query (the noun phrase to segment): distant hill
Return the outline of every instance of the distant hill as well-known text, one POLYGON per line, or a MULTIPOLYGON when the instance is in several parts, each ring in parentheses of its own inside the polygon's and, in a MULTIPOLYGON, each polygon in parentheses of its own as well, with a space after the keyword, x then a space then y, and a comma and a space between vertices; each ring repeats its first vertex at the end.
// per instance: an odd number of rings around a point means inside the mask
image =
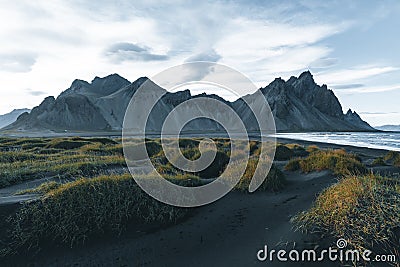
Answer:
MULTIPOLYGON (((61 93, 57 98, 48 97, 37 107, 33 108, 30 114, 26 114, 4 129, 15 131, 40 131, 44 130, 61 131, 69 130, 94 131, 121 130, 125 111, 131 98, 136 91, 149 78, 143 77, 131 83, 124 78, 116 74, 112 74, 103 78, 96 77, 91 83, 80 80, 75 80, 68 89, 61 93)), ((375 130, 360 118, 357 113, 350 110, 344 115, 340 103, 332 91, 328 89, 326 85, 320 86, 316 84, 311 73, 307 71, 303 73, 298 77, 292 77, 287 81, 277 78, 267 86, 260 89, 270 105, 276 123, 277 131, 284 132, 297 131, 370 131, 375 130)), ((174 93, 167 93, 160 101, 152 112, 155 114, 148 123, 148 129, 155 131, 160 131, 163 119, 174 107, 185 101, 199 96, 192 96, 189 90, 185 90, 174 93)), ((239 99, 234 102, 228 102, 216 95, 210 95, 202 94, 201 96, 218 99, 225 102, 235 110, 245 123, 248 130, 256 130, 254 120, 243 100, 239 99)), ((221 126, 209 120, 201 119, 190 124, 189 130, 208 131, 219 131, 221 126)), ((243 96, 250 101, 256 101, 255 95, 243 96)), ((153 90, 166 90, 154 84, 153 90)), ((146 98, 142 104, 146 107, 146 98)))
POLYGON ((14 109, 14 110, 6 114, 2 115, 0 115, 0 129, 11 124, 11 123, 15 122, 20 115, 26 112, 30 113, 30 109, 14 109))
POLYGON ((400 131, 400 125, 382 125, 384 126, 380 126, 374 127, 377 129, 383 131, 400 131))

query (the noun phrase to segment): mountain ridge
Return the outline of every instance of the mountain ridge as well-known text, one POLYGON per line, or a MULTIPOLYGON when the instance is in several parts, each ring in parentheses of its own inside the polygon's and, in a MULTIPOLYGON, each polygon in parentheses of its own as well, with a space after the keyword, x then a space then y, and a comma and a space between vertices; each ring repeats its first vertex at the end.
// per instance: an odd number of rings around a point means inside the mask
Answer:
MULTIPOLYGON (((88 131, 121 131, 123 119, 129 102, 136 91, 146 80, 153 84, 148 94, 152 94, 151 90, 164 90, 165 94, 152 112, 154 114, 148 123, 148 127, 153 131, 160 131, 163 120, 174 107, 187 100, 199 97, 207 97, 217 99, 229 105, 235 110, 245 123, 247 129, 252 131, 257 130, 254 121, 254 117, 244 104, 242 98, 230 103, 217 95, 202 94, 193 96, 189 90, 185 90, 173 93, 169 92, 155 84, 146 77, 140 77, 132 83, 117 74, 112 74, 102 78, 96 77, 90 82, 80 80, 74 80, 69 88, 62 92, 57 98, 48 97, 38 106, 32 109, 31 113, 23 116, 4 129, 10 131, 38 131, 42 130, 61 131, 83 130, 88 131)), ((340 103, 332 91, 325 85, 320 86, 316 84, 311 73, 307 71, 301 74, 298 78, 293 76, 287 82, 278 77, 268 85, 260 89, 270 106, 275 119, 276 128, 278 132, 300 131, 371 131, 375 130, 367 123, 362 120, 357 113, 350 110, 344 114, 340 103)), ((186 130, 199 131, 208 130, 212 131, 221 130, 220 126, 208 119, 198 119, 198 121, 192 121, 186 130)), ((251 99, 253 94, 242 97, 251 99)), ((144 99, 144 109, 146 104, 144 99)))

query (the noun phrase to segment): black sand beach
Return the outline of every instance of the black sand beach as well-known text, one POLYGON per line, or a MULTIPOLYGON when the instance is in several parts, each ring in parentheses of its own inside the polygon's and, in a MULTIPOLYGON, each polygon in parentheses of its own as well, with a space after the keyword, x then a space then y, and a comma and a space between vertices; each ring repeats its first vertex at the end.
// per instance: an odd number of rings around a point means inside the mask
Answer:
MULTIPOLYGON (((50 247, 44 250, 34 257, 17 257, 1 264, 7 266, 160 266, 284 266, 310 266, 310 262, 299 263, 281 262, 263 262, 257 261, 256 253, 267 244, 269 249, 303 249, 322 248, 334 245, 335 240, 322 239, 316 235, 304 234, 294 231, 293 226, 290 220, 292 216, 309 208, 319 193, 325 188, 337 181, 335 175, 329 171, 312 172, 307 174, 296 172, 284 171, 288 184, 284 189, 278 192, 256 192, 252 194, 237 192, 231 192, 217 202, 193 210, 187 218, 180 222, 164 229, 152 229, 145 232, 127 232, 118 237, 101 240, 93 241, 83 246, 71 249, 50 247)), ((388 151, 346 146, 318 143, 319 148, 344 148, 348 152, 357 153, 367 166, 376 157, 385 155, 388 151)), ((388 166, 373 168, 373 171, 398 176, 400 168, 388 166)), ((281 139, 280 143, 295 143, 307 145, 311 142, 281 139)), ((9 212, 11 206, 3 202, 0 207, 3 216, 9 212)), ((324 266, 340 266, 339 262, 324 262, 324 266)), ((279 161, 275 163, 281 170, 286 162, 279 161)))

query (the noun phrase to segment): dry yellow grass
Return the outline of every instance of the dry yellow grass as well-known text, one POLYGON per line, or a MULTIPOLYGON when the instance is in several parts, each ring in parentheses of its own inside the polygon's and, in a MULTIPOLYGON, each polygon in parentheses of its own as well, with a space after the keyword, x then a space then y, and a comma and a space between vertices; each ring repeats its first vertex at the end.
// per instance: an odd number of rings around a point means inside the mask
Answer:
POLYGON ((362 164, 360 160, 356 155, 347 153, 345 150, 339 149, 341 150, 318 150, 310 154, 307 158, 301 159, 291 159, 285 167, 286 170, 294 171, 299 169, 306 173, 314 171, 328 170, 332 170, 336 174, 341 175, 358 174, 362 174, 367 172, 366 167, 362 164))
POLYGON ((400 257, 399 249, 400 206, 400 193, 398 181, 370 174, 365 176, 348 176, 342 179, 337 183, 326 189, 319 195, 311 209, 294 216, 293 221, 297 228, 303 231, 314 232, 326 234, 339 238, 345 238, 354 248, 361 249, 368 249, 376 253, 392 253, 400 257))

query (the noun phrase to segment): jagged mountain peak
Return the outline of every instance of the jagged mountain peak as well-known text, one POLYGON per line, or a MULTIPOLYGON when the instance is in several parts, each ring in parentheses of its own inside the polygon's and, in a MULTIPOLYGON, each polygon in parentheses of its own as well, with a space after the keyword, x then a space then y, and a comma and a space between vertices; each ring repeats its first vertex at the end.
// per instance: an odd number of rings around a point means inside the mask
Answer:
POLYGON ((121 93, 126 95, 126 97, 132 97, 136 90, 146 82, 147 82, 146 86, 149 88, 152 88, 161 89, 160 87, 153 82, 147 77, 144 76, 137 79, 133 82, 123 87, 112 95, 110 96, 116 95, 121 93))
POLYGON ((113 92, 127 85, 131 82, 117 74, 112 74, 101 78, 97 76, 92 80, 91 85, 96 88, 94 89, 101 90, 105 90, 108 92, 113 92))
POLYGON ((307 81, 314 82, 313 76, 311 72, 308 70, 306 71, 305 71, 302 73, 300 75, 298 79, 301 80, 307 81))
POLYGON ((130 87, 135 86, 137 88, 141 86, 142 84, 146 82, 153 83, 148 77, 144 76, 142 77, 141 77, 137 79, 131 83, 130 84, 129 86, 132 86, 130 87))
POLYGON ((280 77, 279 77, 277 78, 276 78, 269 84, 263 88, 260 88, 261 92, 265 95, 266 94, 272 94, 276 95, 281 93, 285 88, 285 86, 286 82, 280 77))
POLYGON ((75 79, 72 83, 70 87, 71 88, 79 88, 85 86, 90 86, 90 84, 86 81, 79 79, 75 79))
POLYGON ((115 92, 121 88, 130 84, 130 82, 126 79, 117 74, 112 74, 101 78, 97 76, 90 83, 86 81, 79 79, 74 80, 69 88, 60 94, 59 97, 66 97, 72 94, 80 94, 88 96, 92 95, 99 96, 104 96, 109 95, 115 92))
POLYGON ((362 120, 360 116, 359 116, 357 112, 353 111, 349 108, 349 109, 344 116, 344 120, 354 125, 359 127, 360 128, 371 128, 369 124, 362 120))
POLYGON ((93 83, 110 80, 118 80, 122 81, 129 82, 128 80, 116 73, 112 74, 111 74, 101 78, 101 77, 96 76, 92 81, 91 83, 93 84, 93 83))
POLYGON ((353 111, 349 108, 345 115, 348 116, 354 117, 356 118, 360 118, 359 114, 355 111, 353 111))

